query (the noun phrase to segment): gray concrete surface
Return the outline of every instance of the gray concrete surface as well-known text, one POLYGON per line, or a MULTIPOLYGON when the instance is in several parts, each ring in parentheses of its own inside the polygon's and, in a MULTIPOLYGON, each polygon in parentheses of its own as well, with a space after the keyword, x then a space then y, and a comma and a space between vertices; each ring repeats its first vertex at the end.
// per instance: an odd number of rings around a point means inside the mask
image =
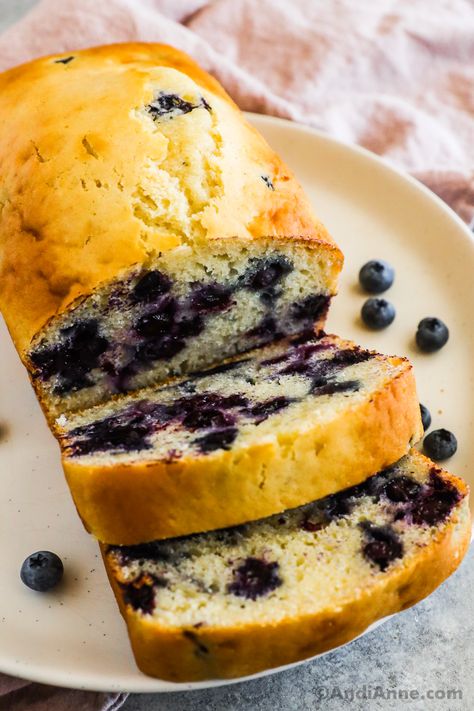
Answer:
MULTIPOLYGON (((254 681, 201 691, 171 694, 131 695, 123 707, 123 711, 261 711, 338 711, 345 708, 354 711, 402 710, 406 708, 415 711, 465 711, 474 709, 474 554, 472 550, 457 573, 428 599, 351 644, 320 659, 292 670, 254 681)), ((35 0, 0 0, 0 32, 35 4, 35 0)))

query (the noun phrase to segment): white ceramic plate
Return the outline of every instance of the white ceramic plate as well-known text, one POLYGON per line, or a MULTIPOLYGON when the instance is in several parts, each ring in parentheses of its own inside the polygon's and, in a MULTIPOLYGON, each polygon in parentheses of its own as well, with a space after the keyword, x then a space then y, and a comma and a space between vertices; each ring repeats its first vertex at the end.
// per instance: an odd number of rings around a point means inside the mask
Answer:
MULTIPOLYGON (((473 469, 468 466, 474 459, 473 416, 474 290, 474 243, 467 228, 442 202, 416 182, 396 172, 368 152, 339 143, 306 128, 280 120, 255 115, 250 118, 294 170, 308 192, 317 211, 345 253, 346 262, 339 295, 331 310, 329 330, 389 353, 408 355, 415 362, 420 399, 431 409, 434 427, 444 426, 457 434, 460 450, 448 465, 474 485, 473 469), (387 295, 397 307, 397 317, 393 325, 383 333, 365 331, 358 317, 364 298, 357 285, 358 270, 366 260, 377 257, 386 259, 396 267, 396 283, 387 295), (412 346, 416 325, 423 316, 437 315, 448 323, 452 335, 447 346, 435 355, 422 355, 412 346)), ((63 479, 57 445, 49 433, 26 376, 2 322, 0 326, 0 420, 9 430, 0 445, 0 552, 1 570, 0 601, 0 671, 46 683, 99 690, 166 691, 212 686, 222 682, 177 685, 148 678, 136 670, 125 629, 104 572, 95 542, 83 531, 63 479), (37 549, 51 549, 61 555, 66 565, 65 581, 58 591, 41 595, 25 588, 17 577, 22 560, 37 549)))

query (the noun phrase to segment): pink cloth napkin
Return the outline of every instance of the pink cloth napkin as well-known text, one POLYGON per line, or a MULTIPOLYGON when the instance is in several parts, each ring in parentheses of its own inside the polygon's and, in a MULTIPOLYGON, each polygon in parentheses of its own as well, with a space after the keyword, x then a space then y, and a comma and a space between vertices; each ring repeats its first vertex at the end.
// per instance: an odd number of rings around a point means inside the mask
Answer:
MULTIPOLYGON (((182 48, 218 78, 243 109, 285 117, 317 127, 345 141, 359 143, 418 177, 450 204, 468 222, 474 216, 474 4, 469 0, 326 0, 90 0, 41 0, 27 16, 0 36, 0 70, 43 54, 67 51, 96 44, 129 40, 160 41, 182 48)), ((0 676, 0 709, 41 711, 113 709, 119 707, 125 697, 55 689, 0 676)))
POLYGON ((474 4, 469 0, 287 0, 107 0, 43 0, 19 23, 0 37, 0 69, 45 53, 69 50, 105 42, 135 40, 162 41, 186 50, 220 80, 241 108, 285 117, 315 126, 345 141, 360 143, 415 175, 453 206, 467 222, 474 215, 474 4))
POLYGON ((0 711, 116 711, 121 707, 127 696, 126 694, 108 694, 78 690, 65 689, 34 683, 0 674, 0 711))

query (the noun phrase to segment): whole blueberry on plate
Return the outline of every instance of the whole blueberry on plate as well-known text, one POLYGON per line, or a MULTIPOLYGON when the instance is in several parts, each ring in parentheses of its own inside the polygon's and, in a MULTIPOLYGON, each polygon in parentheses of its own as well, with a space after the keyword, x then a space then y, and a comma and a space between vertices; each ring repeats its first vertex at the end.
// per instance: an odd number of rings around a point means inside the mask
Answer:
POLYGON ((367 292, 376 294, 384 292, 392 286, 395 276, 395 272, 392 266, 384 260, 370 260, 360 269, 359 276, 359 281, 362 288, 367 292))
POLYGON ((55 553, 48 551, 39 551, 32 554, 26 558, 22 565, 20 573, 20 577, 23 583, 28 587, 36 591, 44 592, 56 586, 62 578, 64 570, 62 561, 55 553))
POLYGON ((378 330, 385 328, 391 324, 395 317, 395 307, 389 302, 382 298, 369 298, 363 305, 361 312, 362 321, 371 329, 378 330))
POLYGON ((420 403, 420 410, 423 427, 424 431, 425 431, 430 427, 432 419, 431 414, 427 407, 420 403))
POLYGON ((442 348, 447 342, 449 338, 449 331, 447 326, 439 319, 435 317, 428 317, 423 319, 419 322, 416 334, 416 342, 421 351, 428 352, 434 352, 442 348))
POLYGON ((454 455, 457 450, 457 439, 453 433, 445 429, 435 430, 425 437, 423 444, 425 452, 430 458, 436 461, 442 461, 454 455))

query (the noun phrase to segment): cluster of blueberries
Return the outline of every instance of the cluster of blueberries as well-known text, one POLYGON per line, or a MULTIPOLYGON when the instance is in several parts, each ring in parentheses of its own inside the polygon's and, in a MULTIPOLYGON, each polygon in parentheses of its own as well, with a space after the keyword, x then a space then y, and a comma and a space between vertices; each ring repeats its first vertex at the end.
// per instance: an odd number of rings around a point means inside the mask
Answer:
MULTIPOLYGON (((395 276, 395 270, 389 263, 383 260, 372 260, 363 265, 359 273, 359 282, 362 288, 368 293, 377 294, 383 293, 392 286, 395 276)), ((447 342, 449 338, 449 329, 438 317, 426 317, 419 322, 415 338, 418 347, 422 352, 431 353, 440 350, 447 342)), ((383 298, 377 297, 371 297, 362 305, 361 316, 363 321, 370 329, 379 330, 385 328, 393 322, 395 317, 395 309, 392 303, 383 298)), ((457 440, 453 433, 445 429, 437 429, 424 438, 424 449, 428 456, 436 461, 441 461, 452 456, 457 451, 457 440)), ((425 431, 431 426, 431 415, 429 411, 424 405, 420 404, 423 427, 425 431)))

